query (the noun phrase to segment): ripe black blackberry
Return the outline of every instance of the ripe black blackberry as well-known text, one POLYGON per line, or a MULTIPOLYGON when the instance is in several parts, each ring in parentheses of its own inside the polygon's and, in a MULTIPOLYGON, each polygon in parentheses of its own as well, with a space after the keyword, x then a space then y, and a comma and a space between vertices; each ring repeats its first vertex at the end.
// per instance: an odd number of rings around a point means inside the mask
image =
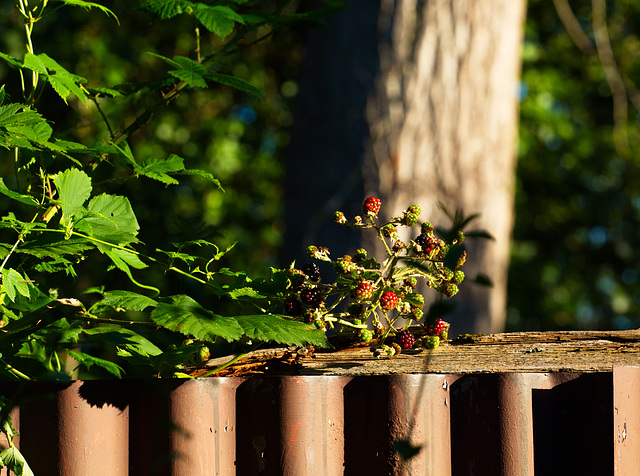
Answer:
POLYGON ((302 301, 306 304, 312 306, 317 306, 322 301, 322 297, 320 291, 316 288, 306 288, 301 291, 300 297, 302 301))
POLYGON ((295 298, 291 297, 285 300, 284 304, 285 314, 292 316, 298 316, 302 315, 303 307, 301 301, 295 298))
POLYGON ((319 282, 321 278, 320 271, 319 267, 314 263, 306 263, 301 269, 304 274, 312 281, 319 282))
POLYGON ((415 338, 411 332, 406 329, 401 331, 398 335, 399 340, 401 345, 403 349, 408 349, 412 348, 415 342, 415 338))

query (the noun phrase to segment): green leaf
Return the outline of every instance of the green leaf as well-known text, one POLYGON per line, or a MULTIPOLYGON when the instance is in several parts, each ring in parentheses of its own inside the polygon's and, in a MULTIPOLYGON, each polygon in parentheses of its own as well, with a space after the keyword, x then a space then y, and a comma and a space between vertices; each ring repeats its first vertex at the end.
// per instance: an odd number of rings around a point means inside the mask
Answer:
POLYGON ((193 8, 193 3, 185 0, 147 0, 140 8, 156 15, 163 19, 167 19, 186 12, 189 8, 193 8))
POLYGON ((86 83, 86 79, 71 73, 53 59, 44 53, 37 55, 26 53, 24 67, 37 72, 47 77, 48 80, 54 89, 66 103, 68 95, 72 93, 85 104, 87 99, 85 92, 77 84, 86 83))
POLYGON ((119 23, 117 16, 109 9, 97 3, 84 1, 85 0, 54 0, 64 3, 65 5, 82 7, 87 10, 94 8, 98 9, 105 13, 107 16, 111 16, 119 23))
POLYGON ((207 84, 203 76, 207 73, 207 68, 197 62, 188 58, 179 56, 173 58, 180 67, 181 69, 169 71, 169 74, 183 81, 188 85, 192 87, 197 87, 206 88, 207 84))
POLYGON ((331 347, 323 331, 316 328, 311 324, 295 321, 278 316, 270 315, 253 315, 237 316, 236 319, 243 329, 245 334, 252 339, 283 344, 301 346, 310 344, 321 347, 331 347))
POLYGON ((205 75, 205 79, 214 81, 234 88, 248 93, 258 97, 261 97, 265 96, 265 92, 254 86, 244 80, 234 76, 218 73, 212 73, 205 75))
POLYGON ((129 291, 119 290, 105 292, 103 298, 93 306, 106 306, 119 311, 121 310, 134 311, 142 311, 149 307, 154 307, 158 304, 156 301, 144 295, 129 291))
POLYGON ((188 175, 197 176, 202 178, 216 185, 220 190, 224 192, 224 190, 219 181, 210 173, 202 170, 196 169, 185 169, 179 173, 183 175, 188 175))
POLYGON ((11 103, 4 106, 0 106, 0 127, 19 126, 25 126, 34 125, 45 121, 45 119, 37 112, 27 109, 27 106, 15 103, 11 103), (18 112, 21 109, 25 109, 24 111, 18 112))
POLYGON ((108 360, 103 359, 84 353, 69 350, 68 352, 71 357, 83 365, 89 370, 94 365, 102 368, 118 378, 121 378, 124 371, 120 366, 108 360))
POLYGON ((153 356, 161 354, 162 350, 145 337, 137 333, 130 329, 115 325, 101 325, 101 326, 90 328, 85 328, 83 331, 85 334, 115 346, 119 348, 123 348, 140 354, 153 356))
POLYGON ((32 196, 15 192, 9 189, 5 184, 2 178, 0 178, 0 193, 12 199, 24 204, 31 206, 38 206, 38 203, 32 196))
POLYGON ((60 234, 52 234, 44 235, 40 234, 34 238, 26 241, 17 248, 16 252, 30 255, 40 259, 49 258, 54 258, 65 255, 77 255, 96 247, 91 242, 83 238, 75 238, 63 239, 60 234))
POLYGON ((34 476, 34 474, 23 455, 16 447, 12 446, 5 449, 0 452, 0 459, 3 465, 5 466, 17 476, 34 476))
POLYGON ((15 67, 20 68, 24 67, 23 66, 22 62, 18 59, 2 52, 0 52, 0 57, 15 67))
POLYGON ((27 281, 20 273, 13 269, 4 268, 2 271, 2 284, 7 295, 12 301, 15 301, 18 294, 26 297, 30 297, 30 290, 27 281))
POLYGON ((129 201, 126 197, 104 194, 102 194, 91 199, 87 207, 87 213, 77 224, 77 229, 94 238, 111 243, 121 245, 125 245, 137 241, 136 236, 139 229, 138 223, 129 201))
POLYGON ((84 172, 75 168, 70 168, 58 174, 53 179, 59 194, 59 201, 63 214, 69 216, 75 215, 78 211, 89 198, 92 190, 91 178, 84 172))
POLYGON ((137 254, 126 250, 105 246, 107 247, 101 247, 102 251, 106 254, 119 269, 127 273, 133 281, 129 267, 132 267, 136 269, 143 269, 148 266, 142 261, 141 261, 137 254))
POLYGON ((122 93, 116 90, 111 88, 101 87, 94 87, 90 88, 87 88, 90 94, 97 97, 102 96, 107 96, 113 98, 118 97, 122 97, 123 95, 122 93))
POLYGON ((180 66, 176 61, 156 53, 152 52, 146 52, 149 54, 156 57, 161 59, 171 66, 176 68, 180 68, 180 66))
POLYGON ((223 39, 227 37, 233 30, 236 23, 244 24, 243 18, 230 8, 222 6, 210 6, 199 3, 194 6, 193 15, 210 31, 223 39))
POLYGON ((136 167, 135 171, 139 174, 167 184, 178 184, 179 182, 168 174, 178 172, 184 170, 184 159, 174 154, 172 154, 165 160, 153 158, 148 158, 144 160, 141 166, 136 167))
POLYGON ((151 312, 151 320, 157 324, 173 331, 202 340, 214 342, 217 336, 229 341, 238 340, 243 334, 243 330, 239 323, 234 318, 217 315, 207 310, 187 295, 171 296, 171 303, 158 303, 157 307, 151 312))

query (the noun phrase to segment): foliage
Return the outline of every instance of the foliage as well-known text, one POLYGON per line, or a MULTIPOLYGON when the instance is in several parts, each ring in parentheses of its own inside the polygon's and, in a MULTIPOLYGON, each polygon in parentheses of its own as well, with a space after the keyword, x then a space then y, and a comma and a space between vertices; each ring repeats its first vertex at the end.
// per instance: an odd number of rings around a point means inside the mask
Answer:
MULTIPOLYGON (((378 213, 382 203, 375 197, 369 197, 363 204, 363 216, 355 216, 350 222, 342 211, 335 212, 335 221, 340 224, 364 230, 374 231, 386 250, 385 259, 380 262, 363 248, 356 250, 354 256, 346 255, 332 260, 328 248, 311 245, 306 249, 309 257, 320 263, 329 263, 336 278, 323 283, 321 268, 313 261, 297 267, 293 264, 288 270, 286 288, 279 295, 284 301, 285 312, 306 322, 311 322, 320 329, 336 331, 335 340, 370 342, 373 338, 372 328, 377 338, 371 347, 373 351, 394 355, 401 350, 397 343, 395 348, 388 345, 386 339, 403 341, 403 335, 412 323, 420 323, 432 337, 446 339, 448 327, 440 318, 441 300, 434 303, 426 314, 422 312, 426 298, 415 289, 421 279, 442 297, 451 297, 458 293, 458 287, 464 279, 464 273, 459 269, 466 260, 463 229, 474 217, 462 218, 450 232, 436 231, 446 239, 437 238, 435 228, 428 222, 419 223, 420 207, 414 204, 385 223, 378 223, 378 213), (420 230, 409 243, 400 242, 398 230, 402 226, 411 229, 417 226, 420 230)), ((404 343, 404 349, 414 346, 413 334, 404 343)))
POLYGON ((219 263, 233 247, 233 243, 221 248, 206 239, 192 237, 167 247, 152 247, 141 239, 145 230, 138 220, 135 183, 159 183, 163 192, 188 181, 211 184, 222 191, 220 180, 207 170, 192 168, 180 154, 131 146, 134 136, 187 93, 212 88, 233 88, 244 94, 263 96, 262 90, 229 70, 237 50, 295 21, 319 21, 338 6, 300 14, 289 12, 285 5, 237 2, 212 6, 206 3, 151 0, 140 8, 163 19, 188 15, 196 20, 192 53, 165 55, 150 51, 155 73, 136 83, 124 81, 106 87, 64 67, 72 61, 55 58, 53 53, 35 51, 37 27, 60 18, 70 5, 105 12, 112 21, 120 21, 112 9, 90 2, 70 0, 32 5, 20 0, 11 19, 25 24, 26 51, 0 54, 19 82, 8 82, 0 87, 0 146, 6 150, 5 161, 12 160, 15 170, 0 181, 0 192, 10 204, 0 220, 0 270, 3 276, 0 298, 3 332, 0 338, 0 374, 7 379, 69 378, 75 368, 96 369, 117 376, 141 374, 173 375, 185 365, 226 350, 230 342, 241 348, 271 342, 293 345, 328 346, 324 332, 275 312, 269 296, 259 290, 275 286, 279 275, 275 269, 267 278, 251 279, 246 272, 231 271, 219 263), (207 299, 195 299, 187 293, 165 293, 156 285, 162 272, 179 276, 192 288, 207 288, 207 299), (94 123, 92 134, 79 134, 72 121, 94 123), (216 37, 205 48, 199 32, 202 27, 216 37), (59 99, 55 113, 48 109, 53 93, 59 99), (71 129, 59 129, 59 121, 71 129))
POLYGON ((640 286, 637 257, 640 198, 638 194, 637 150, 640 145, 637 82, 640 41, 636 33, 640 7, 636 1, 608 2, 609 7, 603 12, 604 2, 557 2, 530 1, 529 5, 523 59, 520 146, 513 253, 510 273, 508 329, 632 328, 640 326, 640 286))

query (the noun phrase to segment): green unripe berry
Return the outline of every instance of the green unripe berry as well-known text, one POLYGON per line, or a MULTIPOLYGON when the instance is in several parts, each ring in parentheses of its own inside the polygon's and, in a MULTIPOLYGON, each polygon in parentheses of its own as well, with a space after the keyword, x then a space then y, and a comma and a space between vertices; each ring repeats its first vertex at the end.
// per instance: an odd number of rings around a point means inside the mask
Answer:
POLYGON ((371 341, 373 338, 373 332, 367 329, 362 329, 359 333, 359 337, 361 342, 367 343, 371 341))
POLYGON ((413 213, 406 213, 404 216, 403 220, 403 224, 406 226, 411 227, 416 225, 418 221, 418 215, 413 213))
POLYGON ((438 336, 425 336, 422 342, 423 347, 427 349, 437 349, 440 343, 440 340, 438 336))
POLYGON ((358 260, 362 260, 367 258, 367 253, 366 249, 362 248, 360 248, 356 250, 354 254, 354 259, 358 260))

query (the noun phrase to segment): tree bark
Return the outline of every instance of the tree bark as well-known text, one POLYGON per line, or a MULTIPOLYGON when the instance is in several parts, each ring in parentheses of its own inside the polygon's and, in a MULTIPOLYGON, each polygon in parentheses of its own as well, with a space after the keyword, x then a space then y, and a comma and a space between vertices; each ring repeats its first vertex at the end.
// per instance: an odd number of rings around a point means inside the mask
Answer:
MULTIPOLYGON (((363 18, 337 18, 329 29, 319 31, 328 41, 310 44, 309 57, 316 69, 314 97, 319 109, 306 104, 297 119, 312 116, 316 122, 313 133, 325 138, 311 142, 301 129, 294 130, 290 176, 295 177, 306 167, 308 176, 317 176, 325 173, 338 183, 320 183, 316 190, 306 182, 305 193, 321 203, 336 205, 323 216, 326 221, 331 219, 330 211, 341 208, 342 201, 356 197, 358 208, 365 195, 376 194, 383 200, 382 217, 389 218, 414 203, 423 207, 421 218, 443 228, 449 224, 438 207, 439 202, 449 209, 481 215, 469 228, 486 229, 496 240, 467 240, 468 259, 464 269, 469 281, 479 273, 486 274, 494 284, 490 288, 464 282, 458 295, 451 300, 457 307, 450 319, 452 332, 496 332, 504 329, 509 245, 513 219, 516 139, 518 112, 518 85, 526 0, 381 0, 375 19, 377 31, 372 31, 371 6, 377 2, 347 2, 349 15, 363 18), (337 193, 339 183, 346 188, 355 167, 360 167, 364 181, 363 194, 357 196, 358 187, 352 187, 350 196, 337 193), (310 154, 327 158, 327 169, 319 174, 311 171, 310 154), (349 119, 363 112, 366 128, 352 128, 349 119), (341 48, 332 50, 333 42, 343 34, 353 35, 341 48), (345 105, 355 90, 344 85, 357 84, 357 78, 366 79, 354 93, 358 100, 345 105), (366 48, 361 57, 343 58, 355 47, 366 48), (378 63, 364 68, 357 68, 365 58, 378 63), (329 79, 335 74, 344 74, 343 83, 329 79), (334 138, 348 135, 344 148, 334 138)), ((298 191, 292 189, 287 204, 290 212, 301 200, 298 191)), ((301 77, 301 99, 311 91, 303 87, 309 75, 301 77)), ((332 247, 332 243, 313 243, 332 247)))

